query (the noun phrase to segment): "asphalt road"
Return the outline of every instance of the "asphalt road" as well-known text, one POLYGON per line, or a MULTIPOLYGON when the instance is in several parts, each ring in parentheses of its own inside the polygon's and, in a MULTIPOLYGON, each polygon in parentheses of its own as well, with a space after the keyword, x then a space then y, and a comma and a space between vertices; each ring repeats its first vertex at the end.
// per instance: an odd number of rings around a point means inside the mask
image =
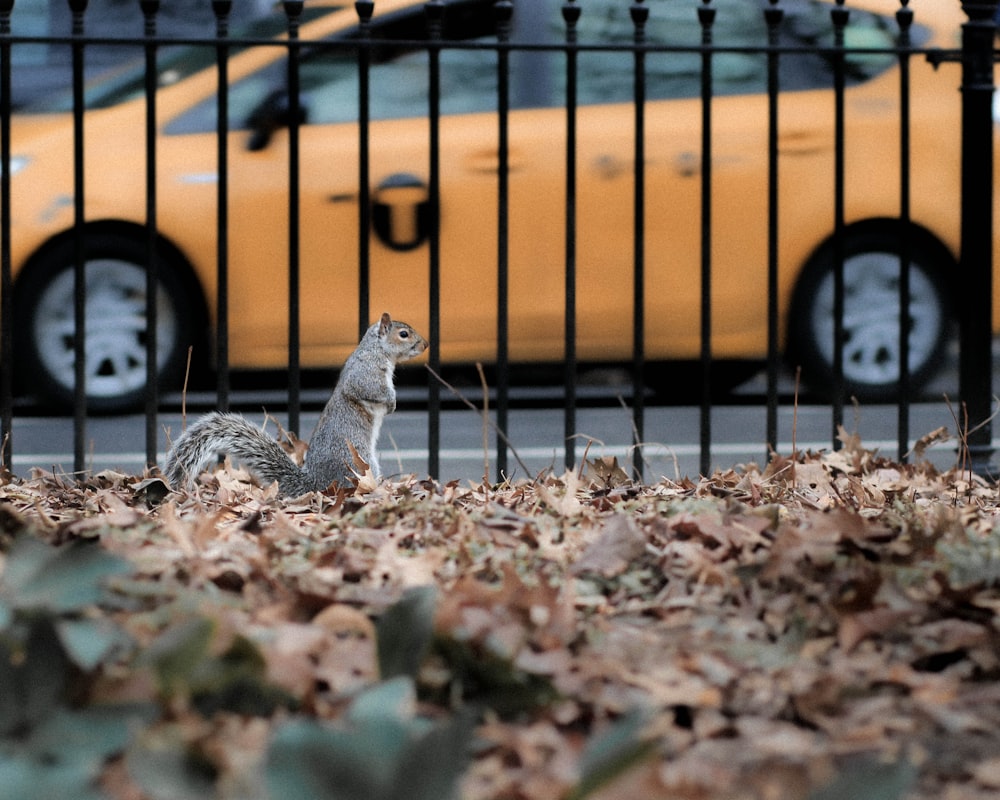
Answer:
MULTIPOLYGON (((699 410, 691 407, 652 407, 645 410, 644 479, 651 480, 699 475, 699 410)), ((513 478, 532 477, 545 469, 563 470, 563 410, 556 408, 511 409, 508 437, 513 448, 507 461, 513 478)), ((483 422, 479 413, 464 408, 444 410, 441 421, 441 466, 439 478, 477 481, 488 467, 491 478, 496 475, 495 435, 488 431, 489 449, 483 450, 483 422)), ((72 468, 72 423, 69 419, 17 416, 13 428, 14 469, 17 475, 27 476, 34 467, 68 473, 72 468)), ((764 408, 755 405, 719 406, 712 413, 712 468, 766 460, 764 408)), ((86 432, 88 469, 98 471, 109 467, 138 475, 144 468, 144 421, 142 415, 89 419, 86 432)), ((613 456, 626 465, 632 462, 632 412, 611 403, 602 407, 582 408, 577 411, 576 459, 581 459, 586 449, 589 456, 613 456)), ((427 414, 419 410, 401 410, 387 418, 380 441, 381 461, 385 474, 427 473, 427 414)), ((785 405, 779 412, 779 453, 831 447, 833 426, 829 407, 785 405)), ((890 405, 845 409, 845 428, 860 435, 864 445, 896 458, 896 409, 890 405)), ((911 435, 915 439, 945 425, 955 435, 953 413, 944 400, 911 407, 911 435)), ((160 464, 170 436, 181 430, 181 415, 172 413, 160 415, 160 464)), ((931 449, 929 459, 941 468, 956 463, 956 442, 954 438, 931 449)), ((315 424, 317 413, 303 413, 301 429, 308 435, 315 424)), ((262 423, 263 412, 247 412, 246 417, 262 423)), ((283 425, 288 422, 283 413, 274 415, 283 425)))

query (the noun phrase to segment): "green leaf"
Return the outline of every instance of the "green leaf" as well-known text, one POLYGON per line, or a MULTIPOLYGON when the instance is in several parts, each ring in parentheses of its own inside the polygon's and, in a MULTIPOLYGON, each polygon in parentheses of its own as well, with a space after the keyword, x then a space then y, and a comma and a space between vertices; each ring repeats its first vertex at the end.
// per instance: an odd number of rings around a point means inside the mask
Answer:
POLYGON ((858 757, 845 764, 840 774, 826 786, 809 794, 809 800, 853 800, 858 797, 867 800, 901 800, 907 794, 917 778, 917 771, 908 761, 902 760, 892 763, 879 762, 869 757, 858 757))
POLYGON ((415 715, 415 689, 410 678, 398 678, 369 689, 355 698, 347 714, 348 728, 325 726, 312 721, 296 720, 280 727, 272 741, 268 756, 267 781, 271 797, 278 800, 291 796, 299 800, 444 800, 453 794, 458 778, 465 768, 473 725, 472 716, 463 716, 435 725, 415 715))
POLYGON ((21 682, 24 687, 26 714, 29 723, 42 719, 51 712, 64 697, 69 675, 69 663, 62 646, 49 623, 38 623, 33 626, 27 644, 27 652, 22 668, 21 682))
POLYGON ((412 679, 400 677, 392 680, 382 682, 364 690, 353 699, 347 716, 351 723, 362 726, 395 721, 404 722, 412 719, 416 702, 416 693, 412 679))
POLYGON ((519 669, 512 661, 489 650, 450 636, 438 636, 435 640, 435 650, 447 665, 452 675, 452 686, 448 687, 450 693, 458 692, 465 703, 488 708, 505 719, 547 705, 556 699, 558 694, 548 677, 519 669))
POLYGON ((471 713, 463 713, 453 719, 433 726, 407 746, 396 766, 393 783, 387 794, 388 800, 445 800, 455 796, 459 780, 467 768, 475 723, 471 713))
POLYGON ((0 741, 0 781, 5 797, 45 800, 58 797, 96 798, 95 781, 108 758, 124 749, 134 723, 138 721, 147 723, 159 713, 154 707, 145 705, 93 706, 79 711, 57 709, 25 736, 0 741))
POLYGON ((93 543, 75 542, 58 548, 50 546, 30 536, 24 535, 17 539, 8 554, 4 572, 0 581, 0 593, 13 609, 28 611, 41 610, 56 613, 75 611, 99 602, 103 595, 103 582, 108 577, 133 571, 129 563, 108 553, 93 543))
POLYGON ((225 652, 220 657, 206 657, 197 666, 190 679, 190 689, 196 708, 207 716, 222 710, 244 715, 259 716, 268 716, 280 706, 293 706, 296 700, 285 691, 268 683, 266 661, 256 644, 243 636, 236 636, 225 652))
POLYGON ((82 764, 38 764, 25 759, 9 758, 0 754, 0 784, 3 788, 3 796, 20 800, 53 800, 53 798, 72 798, 76 800, 102 800, 102 795, 97 792, 94 783, 95 776, 82 764))
POLYGON ((582 753, 580 762, 581 776, 579 784, 569 796, 573 800, 578 800, 605 786, 651 754, 654 744, 651 740, 643 740, 640 736, 647 721, 647 713, 637 709, 628 713, 608 729, 590 740, 582 753))
POLYGON ((216 624, 210 619, 196 616, 163 632, 145 651, 142 660, 153 665, 161 692, 168 697, 188 697, 201 713, 207 716, 221 710, 248 715, 267 716, 280 706, 294 706, 295 699, 283 690, 267 683, 265 659, 256 645, 246 637, 235 636, 226 651, 216 657, 211 652, 212 640, 216 632, 216 624))
POLYGON ((72 762, 94 762, 99 765, 107 758, 124 750, 131 734, 132 724, 140 722, 147 725, 159 714, 158 710, 151 704, 114 704, 89 707, 75 711, 60 708, 32 731, 25 748, 35 758, 43 763, 72 762))
POLYGON ((434 630, 434 613, 437 594, 435 586, 421 586, 406 590, 400 600, 386 610, 376 625, 377 640, 380 674, 385 681, 403 674, 415 679, 432 642, 434 630))
MULTIPOLYGON (((215 770, 195 753, 176 726, 162 725, 146 731, 133 742, 126 752, 125 762, 128 773, 151 800, 202 800, 216 796, 215 787, 215 770)), ((291 796, 281 800, 293 800, 291 796)))
POLYGON ((208 618, 196 617, 169 628, 155 639, 144 652, 142 660, 153 665, 159 682, 161 692, 167 696, 172 696, 185 689, 189 689, 193 674, 208 652, 208 648, 216 625, 208 618))
POLYGON ((129 644, 131 640, 123 630, 106 618, 64 619, 56 620, 55 627, 59 638, 69 657, 77 666, 86 671, 91 671, 115 651, 129 644))
POLYGON ((352 702, 346 716, 352 731, 364 732, 366 750, 370 751, 383 764, 397 759, 407 743, 415 728, 422 728, 426 721, 415 719, 416 693, 412 679, 401 677, 371 687, 359 694, 352 702))
POLYGON ((261 682, 266 674, 266 662, 256 645, 245 637, 237 635, 224 653, 218 656, 212 656, 207 653, 197 662, 188 677, 189 687, 193 693, 204 693, 219 692, 236 683, 261 682))
POLYGON ((49 622, 40 620, 30 626, 22 644, 0 645, 0 737, 35 725, 55 710, 61 703, 65 694, 70 665, 62 647, 49 622))
POLYGON ((202 714, 207 717, 219 711, 225 711, 246 716, 271 716, 279 707, 295 708, 298 704, 294 697, 280 688, 269 684, 261 678, 257 678, 246 675, 234 675, 222 685, 197 689, 192 697, 194 707, 202 714))
POLYGON ((23 706, 20 688, 18 681, 19 670, 14 661, 14 654, 6 642, 0 640, 0 737, 14 731, 23 724, 23 706))
POLYGON ((298 800, 379 800, 385 796, 386 771, 385 752, 375 752, 362 741, 362 737, 324 726, 310 720, 295 720, 279 728, 273 739, 269 750, 266 774, 270 797, 276 800, 291 798, 298 800))

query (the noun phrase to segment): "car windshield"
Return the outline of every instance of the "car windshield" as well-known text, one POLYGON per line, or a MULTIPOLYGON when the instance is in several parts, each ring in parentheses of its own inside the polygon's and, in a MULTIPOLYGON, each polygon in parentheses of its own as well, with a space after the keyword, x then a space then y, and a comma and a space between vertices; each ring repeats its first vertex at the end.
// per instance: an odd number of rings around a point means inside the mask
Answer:
MULTIPOLYGON (((107 108, 141 96, 145 90, 145 60, 137 55, 121 67, 108 72, 85 87, 85 104, 88 109, 107 108)), ((157 62, 159 88, 170 86, 212 65, 217 59, 216 49, 211 46, 190 44, 165 47, 159 52, 157 62)), ((258 40, 274 38, 287 30, 287 18, 281 14, 272 14, 248 22, 231 33, 230 56, 238 53, 253 45, 241 44, 240 40, 258 40)), ((18 111, 31 114, 66 113, 73 109, 72 89, 38 97, 18 111)), ((321 5, 311 8, 307 5, 300 16, 300 22, 304 24, 343 9, 343 5, 321 5)), ((140 53, 141 43, 137 43, 133 52, 140 53)))

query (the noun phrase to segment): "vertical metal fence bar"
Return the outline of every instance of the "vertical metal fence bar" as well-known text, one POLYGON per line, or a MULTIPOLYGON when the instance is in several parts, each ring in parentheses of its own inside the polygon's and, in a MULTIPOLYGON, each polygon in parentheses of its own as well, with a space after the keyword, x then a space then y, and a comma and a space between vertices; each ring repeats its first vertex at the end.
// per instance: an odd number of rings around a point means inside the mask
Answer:
POLYGON ((906 463, 909 446, 911 373, 909 364, 910 354, 909 336, 910 332, 911 253, 910 219, 911 212, 910 149, 910 31, 914 13, 907 6, 909 0, 902 0, 901 8, 895 13, 899 30, 900 104, 900 223, 899 346, 899 378, 897 432, 897 455, 900 463, 906 463))
POLYGON ((711 452, 712 373, 711 369, 712 351, 712 262, 711 257, 712 237, 712 111, 713 91, 712 28, 715 18, 715 9, 710 6, 711 0, 703 0, 703 5, 697 9, 702 32, 701 108, 702 112, 701 151, 701 235, 700 247, 701 265, 701 307, 700 311, 701 327, 701 351, 700 355, 702 379, 700 411, 700 471, 703 476, 710 472, 711 452))
POLYGON ((217 383, 217 407, 223 411, 228 410, 230 403, 229 347, 228 290, 229 230, 229 186, 228 153, 229 115, 228 61, 229 57, 228 20, 232 5, 231 0, 211 0, 216 19, 217 112, 217 260, 216 345, 215 360, 217 383))
MULTIPOLYGON (((509 340, 508 317, 509 282, 509 102, 509 51, 508 46, 513 7, 511 0, 499 0, 495 4, 498 46, 497 53, 498 149, 498 185, 497 316, 497 389, 496 412, 498 429, 504 434, 508 433, 509 405, 509 340)), ((499 435, 497 441, 497 480, 502 481, 507 472, 507 445, 499 435)))
POLYGON ((69 0, 72 16, 72 44, 73 143, 74 219, 73 228, 74 248, 74 471, 77 475, 83 472, 85 464, 87 410, 86 383, 86 289, 85 218, 84 119, 85 105, 84 82, 84 16, 88 0, 69 0))
POLYGON ((966 442, 972 469, 981 474, 994 476, 991 420, 992 366, 993 173, 994 169, 992 105, 994 91, 993 64, 996 0, 962 0, 962 7, 968 18, 962 29, 963 70, 962 75, 962 191, 960 281, 964 306, 960 319, 961 352, 959 369, 960 395, 970 426, 966 442))
POLYGON ((300 77, 299 18, 303 9, 303 0, 284 0, 283 4, 288 26, 288 48, 287 73, 289 113, 288 126, 288 190, 289 194, 288 217, 288 377, 289 384, 288 413, 289 430, 299 433, 300 429, 301 394, 300 265, 300 107, 300 77))
POLYGON ((12 470, 13 448, 13 306, 12 257, 10 240, 11 228, 11 172, 12 168, 10 140, 12 44, 9 40, 11 29, 10 17, 14 0, 0 0, 0 467, 6 470, 12 470))
POLYGON ((358 38, 358 84, 359 212, 359 226, 358 230, 359 260, 358 266, 359 290, 358 304, 359 338, 363 336, 370 323, 370 248, 371 226, 370 167, 370 70, 371 56, 370 41, 371 35, 370 22, 374 9, 373 0, 358 0, 354 6, 359 19, 358 38))
POLYGON ((144 19, 145 53, 145 77, 144 84, 146 108, 145 128, 146 210, 146 351, 145 444, 146 466, 156 465, 157 447, 157 417, 159 398, 157 379, 158 369, 158 321, 157 306, 159 281, 157 247, 157 152, 156 141, 157 121, 156 92, 158 79, 157 72, 156 17, 159 7, 159 0, 139 0, 144 19))
POLYGON ((763 11, 768 32, 767 79, 768 111, 768 210, 767 301, 768 314, 767 329, 766 444, 765 464, 778 445, 778 384, 780 361, 780 350, 778 320, 779 213, 780 186, 779 181, 779 103, 780 81, 780 54, 776 49, 780 40, 780 28, 785 13, 778 5, 779 0, 769 0, 771 5, 763 11))
POLYGON ((834 449, 840 449, 839 429, 843 422, 845 384, 843 358, 844 346, 844 320, 845 204, 845 102, 846 72, 844 43, 845 29, 849 19, 849 11, 843 7, 844 0, 837 0, 837 6, 830 10, 834 34, 834 160, 834 248, 833 357, 832 444, 834 449))
POLYGON ((646 61, 645 42, 645 27, 650 10, 642 4, 643 0, 638 0, 629 7, 634 29, 634 152, 633 241, 633 444, 633 470, 635 478, 641 481, 644 471, 642 445, 645 439, 645 316, 644 312, 645 284, 645 102, 646 93, 645 72, 646 61))
POLYGON ((566 196, 565 219, 565 326, 564 441, 565 449, 564 466, 568 470, 575 466, 576 409, 577 403, 576 302, 577 173, 576 168, 577 136, 577 107, 578 53, 575 47, 577 40, 576 26, 581 14, 581 8, 575 4, 575 0, 570 0, 562 6, 562 15, 565 23, 566 51, 566 196))
MULTIPOLYGON (((444 5, 440 0, 431 0, 425 4, 428 23, 428 33, 429 173, 428 200, 430 214, 429 261, 429 366, 436 374, 440 374, 441 367, 440 344, 440 58, 444 5)), ((428 473, 433 478, 438 478, 440 471, 440 418, 441 412, 440 383, 431 377, 428 384, 428 473)))

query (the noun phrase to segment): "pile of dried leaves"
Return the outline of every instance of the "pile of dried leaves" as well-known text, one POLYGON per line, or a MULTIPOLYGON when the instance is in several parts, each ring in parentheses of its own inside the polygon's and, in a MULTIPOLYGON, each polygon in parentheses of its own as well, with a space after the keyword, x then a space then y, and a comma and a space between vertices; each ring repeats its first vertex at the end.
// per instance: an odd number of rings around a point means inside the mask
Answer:
POLYGON ((765 799, 920 798, 954 800, 995 797, 1000 790, 1000 536, 997 488, 966 474, 884 461, 847 436, 844 449, 677 482, 635 485, 612 465, 596 461, 583 471, 504 486, 362 481, 356 492, 281 500, 231 468, 204 478, 197 490, 155 497, 158 482, 104 472, 79 485, 46 474, 0 487, 0 785, 28 787, 40 797, 181 798, 435 797, 490 798, 612 797, 765 799))

